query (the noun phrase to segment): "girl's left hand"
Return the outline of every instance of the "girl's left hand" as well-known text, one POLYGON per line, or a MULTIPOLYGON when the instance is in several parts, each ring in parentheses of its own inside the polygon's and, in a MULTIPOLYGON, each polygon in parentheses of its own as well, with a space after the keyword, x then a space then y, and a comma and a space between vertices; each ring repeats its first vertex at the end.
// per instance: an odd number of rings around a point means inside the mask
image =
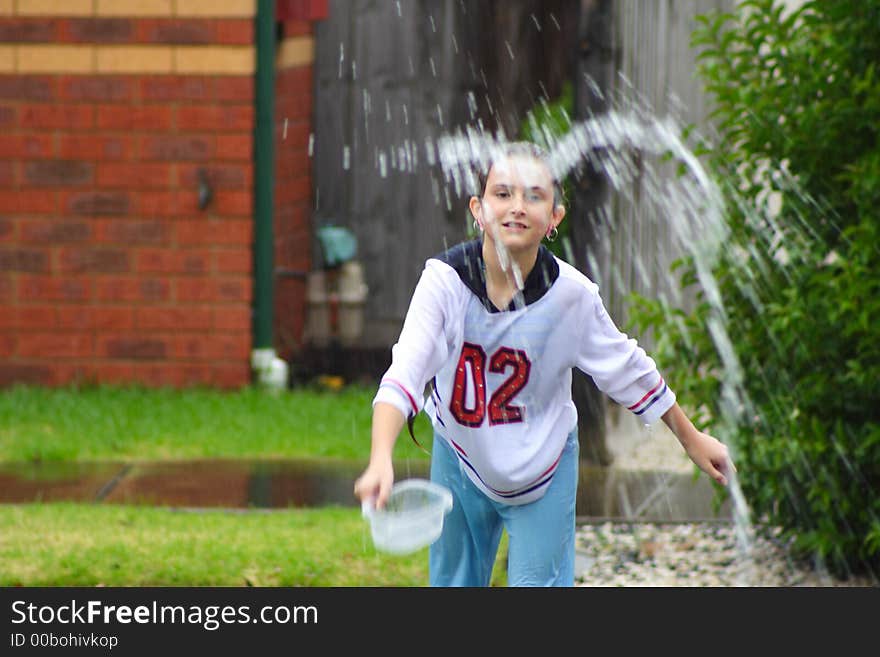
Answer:
POLYGON ((728 476, 737 471, 730 457, 727 446, 715 438, 703 432, 697 431, 690 442, 687 451, 688 455, 695 464, 715 481, 721 485, 726 486, 729 482, 728 476))

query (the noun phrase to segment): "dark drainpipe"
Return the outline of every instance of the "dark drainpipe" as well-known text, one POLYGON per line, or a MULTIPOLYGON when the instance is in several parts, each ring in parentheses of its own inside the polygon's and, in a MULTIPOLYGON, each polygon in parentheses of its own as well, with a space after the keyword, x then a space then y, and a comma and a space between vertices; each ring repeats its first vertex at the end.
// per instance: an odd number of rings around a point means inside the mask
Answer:
MULTIPOLYGON (((274 265, 273 219, 275 174, 274 169, 274 127, 276 28, 274 0, 258 0, 255 29, 256 53, 254 150, 255 173, 254 178, 255 210, 254 243, 253 259, 254 263, 253 338, 252 365, 256 372, 258 381, 265 382, 264 377, 277 359, 274 352, 273 335, 274 287, 273 273, 274 265)), ((281 364, 275 363, 276 369, 281 364)))

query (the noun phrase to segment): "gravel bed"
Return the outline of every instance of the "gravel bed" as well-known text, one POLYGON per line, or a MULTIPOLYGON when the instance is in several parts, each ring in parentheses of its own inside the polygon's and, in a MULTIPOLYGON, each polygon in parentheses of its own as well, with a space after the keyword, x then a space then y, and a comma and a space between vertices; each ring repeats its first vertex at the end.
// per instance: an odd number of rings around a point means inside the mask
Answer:
MULTIPOLYGON (((876 575, 837 579, 813 564, 794 562, 775 528, 755 527, 740 542, 732 522, 651 523, 646 522, 598 522, 579 525, 576 543, 576 586, 709 587, 749 586, 754 587, 880 587, 876 575)), ((614 467, 624 469, 692 473, 694 467, 675 437, 660 421, 648 429, 627 412, 610 413, 607 444, 614 457, 614 467)))
POLYGON ((873 577, 836 578, 808 564, 794 563, 778 536, 778 530, 757 532, 740 547, 734 525, 727 523, 685 523, 671 524, 604 522, 579 526, 576 545, 576 585, 600 587, 640 586, 645 587, 832 587, 843 586, 875 587, 880 585, 873 577))

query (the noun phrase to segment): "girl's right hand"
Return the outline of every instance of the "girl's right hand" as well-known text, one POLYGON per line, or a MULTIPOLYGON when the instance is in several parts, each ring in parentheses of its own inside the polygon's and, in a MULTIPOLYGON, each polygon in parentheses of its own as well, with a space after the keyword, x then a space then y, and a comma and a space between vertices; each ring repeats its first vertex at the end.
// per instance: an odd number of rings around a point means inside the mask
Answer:
POLYGON ((360 499, 362 503, 369 503, 377 509, 384 508, 390 493, 394 478, 393 467, 390 461, 375 463, 371 461, 364 473, 354 483, 354 495, 360 499))

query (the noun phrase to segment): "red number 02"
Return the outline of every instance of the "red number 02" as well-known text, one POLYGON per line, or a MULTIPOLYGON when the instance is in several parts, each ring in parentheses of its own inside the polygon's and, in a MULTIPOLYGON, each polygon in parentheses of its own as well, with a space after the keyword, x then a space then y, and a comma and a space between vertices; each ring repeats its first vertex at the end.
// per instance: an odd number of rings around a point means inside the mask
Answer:
MULTIPOLYGON (((464 342, 456 371, 449 408, 452 414, 459 423, 465 426, 476 427, 483 423, 486 413, 486 380, 485 371, 487 355, 481 346, 464 342), (473 407, 466 406, 466 400, 471 378, 474 386, 473 407), (472 377, 467 377, 469 364, 472 377)), ((525 352, 501 346, 488 361, 489 372, 502 374, 510 367, 514 368, 512 373, 491 396, 488 403, 489 425, 523 422, 523 411, 521 407, 511 403, 516 394, 525 386, 529 379, 531 364, 525 352)))

